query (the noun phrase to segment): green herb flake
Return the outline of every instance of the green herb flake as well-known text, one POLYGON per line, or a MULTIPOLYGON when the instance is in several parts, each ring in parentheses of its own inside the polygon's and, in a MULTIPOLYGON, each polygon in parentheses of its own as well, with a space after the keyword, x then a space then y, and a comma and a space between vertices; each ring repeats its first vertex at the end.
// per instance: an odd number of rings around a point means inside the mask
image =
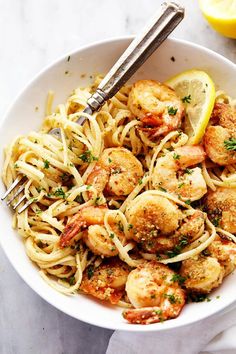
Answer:
POLYGON ((225 150, 232 151, 236 151, 236 139, 234 138, 230 138, 229 140, 225 140, 224 143, 224 147, 227 149, 225 150))
POLYGON ((138 183, 140 186, 143 182, 143 181, 142 178, 138 179, 138 183))
POLYGON ((112 161, 112 159, 110 158, 108 158, 108 162, 111 163, 112 161))
POLYGON ((168 114, 171 115, 176 115, 176 114, 178 110, 178 109, 171 106, 172 107, 168 107, 168 114))
POLYGON ((78 156, 83 162, 87 162, 90 163, 94 161, 97 161, 98 159, 97 157, 93 156, 90 150, 86 150, 85 152, 78 156))
POLYGON ((90 265, 89 267, 88 265, 87 271, 88 279, 91 279, 93 277, 94 273, 94 267, 90 265))
POLYGON ((164 188, 160 186, 159 185, 158 189, 163 192, 167 192, 168 191, 164 188))
POLYGON ((216 296, 216 299, 219 299, 220 297, 220 295, 216 296))
POLYGON ((63 197, 61 198, 65 199, 65 194, 64 190, 60 187, 61 188, 57 188, 54 194, 56 197, 63 197))
POLYGON ((191 101, 191 96, 189 93, 189 95, 182 98, 182 102, 185 103, 190 103, 191 101))
POLYGON ((181 188, 186 184, 183 182, 179 184, 178 187, 179 188, 181 188))
POLYGON ((72 275, 69 279, 69 283, 71 286, 75 284, 76 280, 75 282, 75 277, 73 276, 72 275))
POLYGON ((124 227, 121 221, 120 220, 117 224, 119 231, 123 232, 124 231, 124 227))
POLYGON ((173 158, 175 160, 179 160, 180 159, 180 155, 175 153, 174 151, 173 158))
POLYGON ((49 167, 49 161, 48 160, 44 160, 44 169, 48 169, 49 167))
POLYGON ((192 169, 186 168, 184 171, 184 173, 191 175, 194 171, 192 169))
POLYGON ((18 169, 19 167, 16 162, 14 165, 14 169, 18 169))
POLYGON ((94 204, 97 206, 99 205, 99 202, 101 198, 100 197, 96 197, 94 204))
POLYGON ((187 278, 182 276, 179 274, 174 274, 171 279, 172 282, 177 282, 180 284, 178 285, 183 285, 187 278))
POLYGON ((188 198, 185 202, 185 204, 190 205, 191 204, 191 200, 189 199, 188 198))
POLYGON ((113 234, 115 233, 110 233, 109 237, 112 239, 113 239, 115 235, 113 234))
POLYGON ((132 224, 128 224, 128 230, 130 230, 134 227, 133 226, 132 224))

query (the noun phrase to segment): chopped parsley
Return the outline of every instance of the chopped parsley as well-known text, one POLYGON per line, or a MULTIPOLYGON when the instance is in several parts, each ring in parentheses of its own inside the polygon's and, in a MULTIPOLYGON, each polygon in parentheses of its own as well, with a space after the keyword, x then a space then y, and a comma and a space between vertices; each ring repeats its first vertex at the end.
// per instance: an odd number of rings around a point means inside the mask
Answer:
POLYGON ((124 227, 121 221, 120 221, 117 223, 119 231, 123 232, 124 231, 124 227))
POLYGON ((208 294, 200 294, 194 293, 190 293, 187 298, 187 302, 202 302, 206 301, 209 302, 212 300, 206 295, 208 294))
POLYGON ((179 184, 178 187, 179 188, 181 188, 186 184, 183 182, 179 184))
POLYGON ((171 281, 176 282, 180 283, 179 284, 179 285, 183 285, 186 279, 186 277, 184 277, 179 274, 174 274, 171 279, 171 281))
POLYGON ((57 188, 54 194, 56 197, 63 197, 61 198, 65 199, 65 194, 64 190, 60 187, 61 188, 57 188))
POLYGON ((97 161, 98 159, 97 157, 93 156, 90 150, 86 150, 85 152, 78 156, 83 162, 87 162, 90 163, 94 161, 97 161))
POLYGON ((75 277, 73 276, 72 275, 69 279, 69 283, 71 286, 75 284, 75 277))
POLYGON ((16 162, 14 165, 15 170, 16 169, 20 168, 19 167, 16 162))
POLYGON ((101 198, 100 197, 96 197, 95 202, 94 202, 97 207, 99 204, 99 202, 101 198))
POLYGON ((174 151, 173 158, 173 159, 177 160, 180 159, 180 155, 175 153, 174 151))
POLYGON ((44 160, 44 169, 48 169, 49 167, 49 161, 48 160, 44 160))
POLYGON ((230 138, 229 140, 225 140, 224 143, 225 148, 229 151, 236 151, 236 139, 234 138, 230 138))
POLYGON ((167 192, 168 191, 164 188, 160 186, 159 185, 158 189, 163 192, 167 192))
POLYGON ((108 158, 108 162, 111 163, 112 161, 112 159, 110 158, 108 158))
POLYGON ((171 106, 172 107, 168 107, 168 114, 171 115, 176 115, 176 114, 178 110, 178 109, 171 106))
POLYGON ((189 93, 189 95, 182 98, 182 102, 185 103, 190 103, 191 101, 191 96, 189 93))
POLYGON ((110 233, 109 237, 112 239, 113 239, 115 235, 113 234, 115 233, 110 233))
POLYGON ((140 186, 143 182, 142 178, 141 177, 138 181, 138 183, 140 186))
POLYGON ((169 299, 167 300, 169 300, 171 304, 180 303, 181 303, 180 299, 176 297, 172 294, 164 294, 164 297, 167 298, 169 299))
POLYGON ((132 229, 133 227, 133 225, 132 224, 128 224, 128 230, 132 229))
POLYGON ((171 250, 166 252, 166 255, 170 258, 172 258, 178 255, 187 244, 188 246, 188 238, 184 236, 182 238, 176 246, 171 250))
POLYGON ((184 173, 191 175, 194 171, 192 169, 186 168, 184 171, 184 173))
POLYGON ((87 271, 88 279, 91 279, 93 277, 94 273, 94 267, 90 265, 89 267, 88 265, 87 271))
POLYGON ((190 205, 191 204, 191 200, 189 199, 188 198, 185 202, 185 204, 190 205))
POLYGON ((220 217, 215 217, 215 218, 211 220, 213 225, 216 227, 218 227, 220 222, 221 217, 220 219, 220 217))

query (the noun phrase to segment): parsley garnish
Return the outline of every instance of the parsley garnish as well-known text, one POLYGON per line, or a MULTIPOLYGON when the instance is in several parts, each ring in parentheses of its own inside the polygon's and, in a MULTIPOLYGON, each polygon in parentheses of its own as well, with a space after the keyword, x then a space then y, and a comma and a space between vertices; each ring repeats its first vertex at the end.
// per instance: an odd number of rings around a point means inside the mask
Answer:
POLYGON ((220 219, 222 218, 218 217, 215 217, 215 218, 211 220, 213 225, 216 227, 220 226, 219 225, 220 219))
POLYGON ((185 201, 185 204, 190 205, 191 204, 191 200, 189 199, 185 201))
POLYGON ((166 254, 169 258, 173 258, 173 257, 177 256, 188 243, 188 238, 184 236, 179 242, 178 245, 177 245, 171 250, 166 252, 166 254))
POLYGON ((109 237, 112 239, 113 239, 115 235, 113 234, 115 233, 110 233, 109 237))
POLYGON ((191 175, 193 172, 193 170, 188 168, 187 167, 184 171, 184 173, 191 175))
POLYGON ((94 273, 94 267, 90 265, 87 269, 88 280, 89 279, 91 279, 93 277, 94 273))
POLYGON ((138 183, 140 186, 143 182, 142 178, 139 178, 138 183))
POLYGON ((236 151, 236 139, 234 138, 230 138, 229 140, 225 140, 224 143, 225 148, 230 151, 236 151))
POLYGON ((180 283, 179 284, 179 285, 183 285, 186 279, 186 277, 184 277, 179 274, 174 274, 171 279, 171 281, 176 282, 180 283))
POLYGON ((176 114, 178 110, 177 108, 172 107, 168 107, 168 114, 171 115, 176 115, 176 114))
POLYGON ((180 303, 181 303, 179 298, 177 298, 172 294, 164 294, 164 297, 167 298, 169 299, 167 300, 169 300, 171 304, 180 303))
POLYGON ((86 150, 85 152, 78 156, 83 162, 86 162, 91 163, 91 162, 96 160, 97 162, 98 158, 94 156, 93 156, 90 150, 86 150))
POLYGON ((178 188, 182 188, 183 187, 185 183, 183 182, 179 184, 178 187, 178 188))
POLYGON ((189 93, 189 95, 182 98, 182 102, 185 103, 190 103, 191 101, 191 96, 189 93))
POLYGON ((72 275, 69 279, 69 283, 71 286, 75 284, 75 277, 73 276, 72 275))
POLYGON ((97 207, 99 204, 100 197, 96 197, 95 202, 94 202, 97 207))
POLYGON ((158 189, 163 192, 167 192, 168 191, 164 188, 159 186, 158 189))
POLYGON ((48 160, 44 160, 44 169, 48 169, 49 167, 49 161, 48 160))
POLYGON ((132 224, 128 224, 128 230, 132 229, 133 227, 133 225, 132 224))
POLYGON ((61 198, 65 199, 65 194, 64 190, 60 187, 61 188, 57 188, 54 194, 54 195, 58 197, 63 197, 61 198))
POLYGON ((121 221, 120 221, 117 223, 119 231, 123 232, 124 231, 124 227, 121 221))
POLYGON ((180 155, 175 153, 174 151, 173 158, 173 159, 177 160, 180 159, 180 155))

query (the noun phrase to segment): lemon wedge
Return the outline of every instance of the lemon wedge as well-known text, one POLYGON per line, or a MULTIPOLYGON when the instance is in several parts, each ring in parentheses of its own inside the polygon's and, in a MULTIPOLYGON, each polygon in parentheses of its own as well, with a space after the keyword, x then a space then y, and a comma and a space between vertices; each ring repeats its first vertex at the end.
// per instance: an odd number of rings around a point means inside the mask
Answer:
POLYGON ((232 38, 236 38, 236 0, 199 0, 199 4, 204 16, 212 27, 217 31, 223 35, 232 38))
POLYGON ((177 95, 181 98, 185 106, 186 117, 184 130, 189 137, 189 144, 198 144, 201 140, 204 134, 205 130, 210 118, 214 106, 215 98, 215 87, 213 82, 209 75, 203 71, 197 70, 190 70, 181 73, 168 80, 166 84, 175 90, 177 95))

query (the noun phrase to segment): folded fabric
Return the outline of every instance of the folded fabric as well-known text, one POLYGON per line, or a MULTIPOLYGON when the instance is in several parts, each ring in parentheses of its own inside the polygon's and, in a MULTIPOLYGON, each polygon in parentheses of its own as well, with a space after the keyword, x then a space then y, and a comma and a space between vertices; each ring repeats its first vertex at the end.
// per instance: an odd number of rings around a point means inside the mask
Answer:
POLYGON ((167 331, 147 333, 133 332, 115 331, 111 338, 107 349, 106 354, 147 354, 151 353, 160 354, 216 354, 236 354, 236 308, 235 308, 223 313, 217 314, 209 318, 189 326, 185 326, 178 329, 172 329, 167 331))

